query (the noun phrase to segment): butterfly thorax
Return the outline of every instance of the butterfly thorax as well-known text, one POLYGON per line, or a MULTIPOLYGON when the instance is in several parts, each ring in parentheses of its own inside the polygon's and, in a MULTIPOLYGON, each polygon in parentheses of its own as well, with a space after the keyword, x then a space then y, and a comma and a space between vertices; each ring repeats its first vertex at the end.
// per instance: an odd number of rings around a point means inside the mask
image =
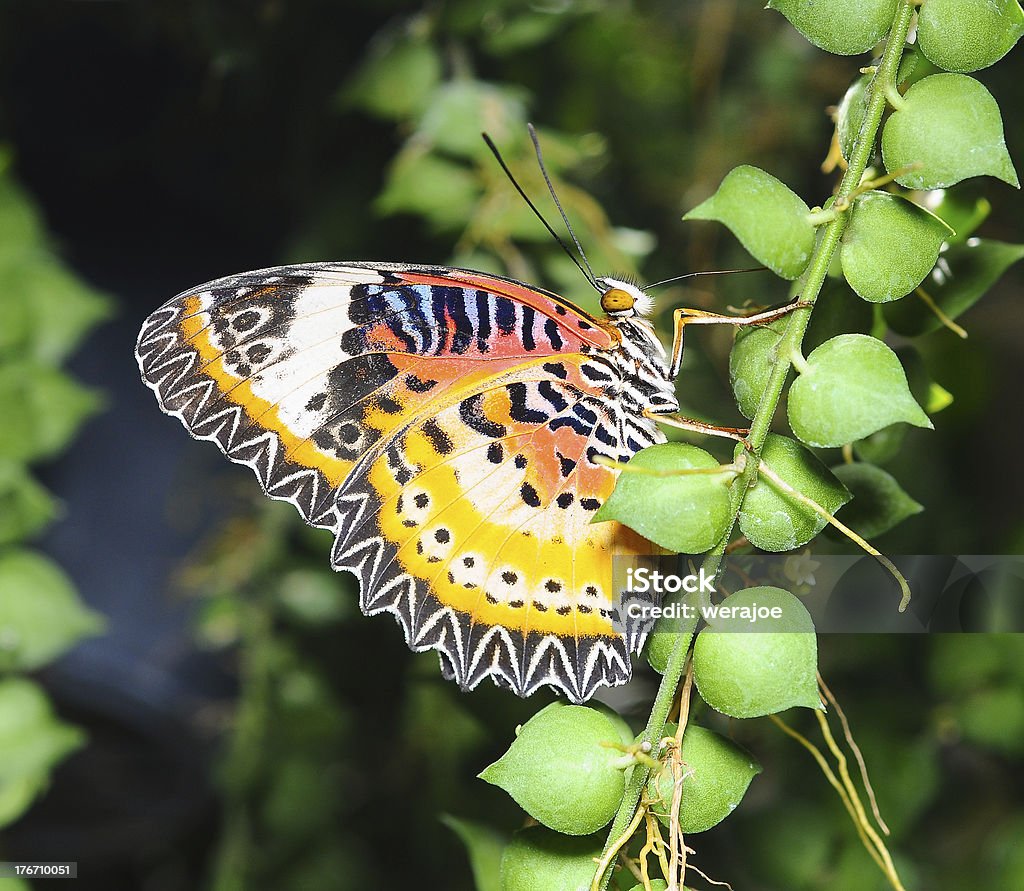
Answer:
POLYGON ((609 320, 621 335, 621 343, 613 352, 614 359, 620 378, 618 397, 625 405, 642 413, 665 414, 679 411, 674 382, 670 377, 666 353, 651 324, 647 320, 634 317, 627 319, 609 320))

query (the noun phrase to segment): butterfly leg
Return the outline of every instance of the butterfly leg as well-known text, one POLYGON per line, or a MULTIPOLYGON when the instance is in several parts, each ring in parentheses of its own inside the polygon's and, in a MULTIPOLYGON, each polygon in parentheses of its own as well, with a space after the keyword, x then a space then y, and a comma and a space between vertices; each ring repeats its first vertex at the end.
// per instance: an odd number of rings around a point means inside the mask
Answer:
POLYGON ((664 415, 651 412, 645 412, 646 416, 660 422, 680 429, 727 438, 740 442, 744 441, 745 434, 749 433, 749 428, 726 427, 710 424, 705 422, 676 415, 664 415))
POLYGON ((765 311, 746 316, 728 316, 696 309, 678 308, 673 313, 673 340, 670 369, 670 375, 673 379, 678 375, 683 353, 683 338, 685 326, 689 324, 728 324, 738 327, 764 325, 783 317, 793 311, 811 305, 801 301, 796 301, 783 307, 765 311))

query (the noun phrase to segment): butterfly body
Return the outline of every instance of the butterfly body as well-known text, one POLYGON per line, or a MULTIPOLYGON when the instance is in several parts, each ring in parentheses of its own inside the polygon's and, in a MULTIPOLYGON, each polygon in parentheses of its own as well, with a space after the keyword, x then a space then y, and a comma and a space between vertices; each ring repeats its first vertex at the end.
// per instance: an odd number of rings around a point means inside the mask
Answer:
MULTIPOLYGON (((233 276, 184 292, 153 313, 143 326, 137 349, 140 370, 164 411, 178 417, 196 438, 213 440, 230 459, 252 467, 267 494, 293 502, 307 522, 333 531, 332 565, 358 575, 364 612, 393 612, 413 650, 438 649, 445 673, 468 689, 487 676, 525 696, 546 684, 581 702, 599 686, 621 683, 630 677, 629 654, 641 641, 622 627, 612 582, 611 558, 652 554, 658 549, 618 522, 591 523, 619 473, 598 458, 627 462, 639 449, 665 440, 652 416, 678 411, 669 360, 651 325, 627 304, 599 320, 548 292, 506 278, 447 267, 351 262, 281 267, 233 276)), ((625 283, 602 280, 610 291, 646 297, 625 283)))

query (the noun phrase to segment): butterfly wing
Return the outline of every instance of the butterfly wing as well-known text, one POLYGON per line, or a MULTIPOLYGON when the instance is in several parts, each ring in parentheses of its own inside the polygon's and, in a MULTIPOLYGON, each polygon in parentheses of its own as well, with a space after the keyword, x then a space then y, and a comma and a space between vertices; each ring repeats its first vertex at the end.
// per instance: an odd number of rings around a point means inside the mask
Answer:
POLYGON ((195 437, 214 440, 229 458, 252 467, 268 495, 293 502, 307 522, 334 531, 333 566, 354 571, 361 581, 361 606, 366 613, 389 611, 397 617, 413 650, 438 649, 446 674, 470 688, 489 675, 523 695, 549 683, 579 702, 599 686, 628 680, 630 641, 623 636, 613 602, 612 555, 650 554, 653 546, 618 523, 589 524, 613 486, 617 472, 592 461, 598 453, 624 459, 660 436, 652 425, 623 416, 608 395, 610 367, 600 356, 616 346, 616 333, 555 296, 503 278, 441 267, 348 263, 281 267, 222 279, 178 296, 149 316, 136 348, 142 373, 166 412, 178 417, 195 437))

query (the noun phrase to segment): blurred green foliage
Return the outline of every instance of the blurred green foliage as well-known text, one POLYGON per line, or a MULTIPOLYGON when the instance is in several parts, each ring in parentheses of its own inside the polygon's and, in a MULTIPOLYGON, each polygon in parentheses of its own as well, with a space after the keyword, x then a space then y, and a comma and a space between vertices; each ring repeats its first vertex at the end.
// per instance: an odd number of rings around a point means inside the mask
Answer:
POLYGON ((103 618, 83 605, 71 581, 51 559, 25 545, 60 515, 60 502, 33 477, 32 465, 55 457, 69 445, 83 422, 103 404, 98 394, 77 382, 59 367, 93 326, 110 314, 110 301, 84 284, 61 262, 53 249, 35 206, 13 179, 9 153, 0 150, 0 829, 18 819, 47 787, 51 771, 63 758, 86 743, 82 732, 58 719, 42 687, 19 674, 42 668, 84 638, 103 632, 103 618))

